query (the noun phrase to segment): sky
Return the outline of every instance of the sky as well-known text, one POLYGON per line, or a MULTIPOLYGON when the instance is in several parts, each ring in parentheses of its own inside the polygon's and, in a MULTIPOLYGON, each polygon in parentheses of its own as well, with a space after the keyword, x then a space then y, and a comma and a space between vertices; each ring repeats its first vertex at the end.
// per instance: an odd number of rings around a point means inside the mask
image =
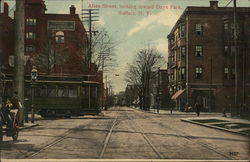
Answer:
MULTIPOLYGON (((82 5, 84 9, 95 8, 99 8, 99 21, 94 23, 95 26, 104 27, 117 44, 115 52, 116 54, 117 66, 105 71, 105 74, 110 82, 115 93, 120 91, 124 91, 127 84, 125 80, 125 74, 128 68, 128 64, 132 63, 138 50, 145 48, 149 44, 158 49, 165 59, 167 63, 168 47, 167 36, 176 22, 187 6, 209 6, 209 0, 45 0, 45 2, 47 9, 46 13, 60 13, 69 14, 69 6, 73 5, 76 7, 76 11, 80 16, 82 5), (114 74, 120 74, 118 76, 114 74)), ((237 0, 237 6, 246 7, 250 7, 250 0, 237 0)), ((232 0, 219 0, 219 7, 224 7, 232 0)), ((14 4, 14 0, 1 0, 10 3, 10 9, 14 4)), ((166 69, 168 64, 164 64, 161 68, 166 69)), ((227 6, 232 7, 233 5, 233 1, 227 6)), ((88 24, 84 24, 86 29, 88 24)))

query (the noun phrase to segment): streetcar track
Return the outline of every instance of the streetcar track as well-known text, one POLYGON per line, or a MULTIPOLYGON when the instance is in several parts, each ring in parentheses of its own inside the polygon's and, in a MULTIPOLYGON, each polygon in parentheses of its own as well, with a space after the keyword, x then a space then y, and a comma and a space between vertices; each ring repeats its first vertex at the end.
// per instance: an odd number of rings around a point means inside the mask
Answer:
MULTIPOLYGON (((56 138, 54 139, 49 142, 48 142, 36 150, 35 150, 36 152, 29 153, 27 154, 23 157, 20 158, 31 158, 39 154, 45 150, 55 145, 63 140, 67 138, 67 136, 73 131, 72 129, 65 132, 65 133, 58 138, 56 138)), ((34 149, 31 150, 27 152, 35 151, 34 150, 34 149)))
POLYGON ((111 135, 113 131, 114 126, 117 124, 117 116, 118 118, 117 114, 116 117, 112 124, 112 125, 107 136, 106 136, 102 150, 99 156, 99 159, 103 158, 103 156, 106 150, 108 144, 111 137, 111 135))
MULTIPOLYGON (((133 120, 133 125, 135 125, 137 127, 139 131, 138 131, 143 137, 147 142, 156 154, 160 159, 165 159, 164 155, 161 153, 160 152, 154 145, 151 141, 147 136, 145 132, 144 134, 142 127, 139 125, 134 121, 133 120)), ((129 116, 126 111, 126 116, 130 119, 131 123, 133 119, 130 117, 129 116)))
MULTIPOLYGON (((166 125, 161 122, 160 122, 155 119, 151 117, 151 121, 152 119, 155 123, 153 124, 158 124, 162 126, 162 127, 166 127, 166 128, 178 133, 182 134, 181 138, 182 137, 190 141, 199 145, 216 153, 230 160, 236 160, 236 158, 231 157, 220 151, 216 150, 217 149, 213 147, 208 144, 205 143, 200 141, 195 140, 195 138, 194 138, 188 134, 187 133, 175 128, 169 127, 171 126, 166 125)), ((134 112, 139 112, 137 111, 136 111, 134 112)))

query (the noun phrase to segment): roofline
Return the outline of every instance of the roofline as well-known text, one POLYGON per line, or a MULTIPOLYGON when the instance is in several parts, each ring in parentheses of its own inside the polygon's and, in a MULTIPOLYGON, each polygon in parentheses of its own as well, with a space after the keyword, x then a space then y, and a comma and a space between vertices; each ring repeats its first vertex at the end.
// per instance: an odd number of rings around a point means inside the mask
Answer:
MULTIPOLYGON (((187 14, 194 13, 205 13, 220 14, 224 14, 230 12, 232 12, 233 15, 233 12, 234 8, 232 7, 219 7, 215 10, 214 9, 210 7, 201 7, 193 6, 189 6, 185 8, 185 9, 179 18, 176 22, 174 26, 172 27, 171 31, 167 36, 167 38, 171 37, 172 34, 174 34, 174 30, 175 30, 177 25, 179 25, 182 20, 183 22, 183 20, 187 14), (194 9, 198 9, 196 10, 194 12, 194 9), (210 9, 208 10, 203 10, 205 9, 210 9), (213 11, 217 11, 215 12, 213 11), (199 9, 201 10, 198 10, 199 9)), ((250 16, 250 7, 237 7, 237 12, 242 13, 249 13, 250 16)))

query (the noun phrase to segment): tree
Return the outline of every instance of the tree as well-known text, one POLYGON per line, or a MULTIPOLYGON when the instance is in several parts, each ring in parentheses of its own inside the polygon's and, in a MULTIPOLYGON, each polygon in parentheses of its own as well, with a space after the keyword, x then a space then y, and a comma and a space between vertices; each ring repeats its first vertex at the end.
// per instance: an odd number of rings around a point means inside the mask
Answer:
POLYGON ((96 63, 97 69, 102 70, 106 67, 114 66, 115 64, 115 47, 117 46, 117 42, 114 41, 109 35, 106 29, 104 28, 100 28, 94 35, 93 33, 91 44, 92 42, 91 46, 92 60, 95 65, 96 63))
POLYGON ((38 55, 34 56, 34 61, 35 65, 37 65, 40 69, 45 70, 46 70, 47 74, 49 74, 54 70, 56 65, 60 65, 64 63, 67 57, 66 56, 64 53, 64 48, 57 48, 55 43, 51 40, 49 40, 43 44, 41 49, 42 49, 40 53, 38 55))
POLYGON ((156 78, 157 77, 157 73, 156 72, 160 66, 162 66, 164 62, 164 59, 162 55, 153 47, 147 46, 149 47, 140 50, 137 54, 133 62, 133 64, 129 65, 129 69, 126 74, 126 80, 129 84, 134 85, 134 89, 135 88, 140 101, 140 107, 143 109, 149 109, 150 105, 150 93, 152 90, 150 85, 152 84, 152 80, 156 78))

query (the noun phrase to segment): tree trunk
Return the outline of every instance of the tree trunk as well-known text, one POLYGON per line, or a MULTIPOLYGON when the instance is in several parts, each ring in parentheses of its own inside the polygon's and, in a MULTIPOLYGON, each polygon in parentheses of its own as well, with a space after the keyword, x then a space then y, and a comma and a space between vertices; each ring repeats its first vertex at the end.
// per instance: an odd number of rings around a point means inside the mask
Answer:
MULTIPOLYGON (((14 67, 14 91, 17 91, 21 104, 24 105, 24 0, 16 0, 15 22, 15 44, 14 67)), ((20 125, 23 125, 24 113, 24 109, 22 106, 19 111, 19 119, 20 125)))

